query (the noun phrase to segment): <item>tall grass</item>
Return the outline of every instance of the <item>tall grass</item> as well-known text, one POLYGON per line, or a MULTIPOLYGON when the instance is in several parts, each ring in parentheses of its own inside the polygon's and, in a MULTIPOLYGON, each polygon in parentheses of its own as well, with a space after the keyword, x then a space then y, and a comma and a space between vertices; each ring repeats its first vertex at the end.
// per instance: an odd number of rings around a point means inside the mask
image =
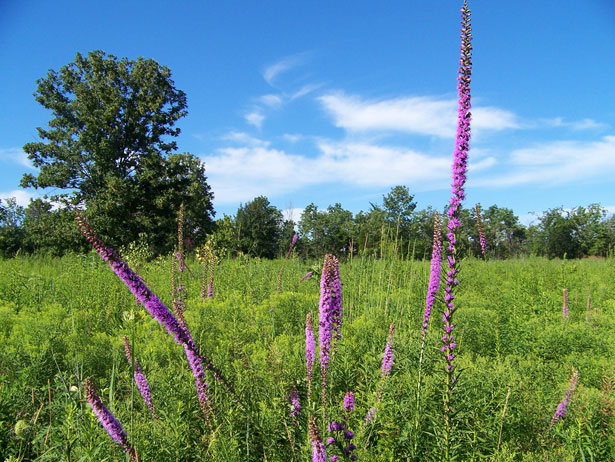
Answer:
MULTIPOLYGON (((296 287, 295 282, 317 263, 290 258, 285 267, 282 293, 275 295, 281 262, 250 259, 221 261, 216 273, 217 297, 201 301, 199 277, 186 277, 185 315, 195 339, 230 378, 248 408, 244 413, 222 389, 212 395, 217 410, 210 429, 203 420, 188 364, 174 344, 95 255, 51 259, 26 257, 0 262, 0 366, 0 453, 29 460, 118 460, 123 454, 101 429, 85 403, 81 381, 88 375, 104 400, 113 388, 112 412, 123 425, 141 460, 287 460, 290 453, 299 461, 311 457, 306 407, 293 423, 287 393, 296 387, 302 404, 308 403, 305 377, 305 313, 317 314, 320 281, 312 277, 296 287), (129 427, 133 369, 123 358, 122 336, 133 331, 141 366, 146 373, 159 419, 153 421, 146 403, 135 398, 133 426, 129 427)), ((551 261, 540 259, 485 261, 464 260, 464 279, 456 297, 464 308, 457 313, 461 344, 457 360, 463 372, 463 386, 457 389, 456 406, 467 411, 460 415, 459 460, 487 458, 509 460, 578 460, 591 452, 595 460, 612 460, 614 452, 613 360, 615 356, 613 260, 551 261), (550 422, 566 391, 572 368, 579 370, 579 383, 564 417, 549 430, 550 422), (566 324, 561 322, 562 270, 569 293, 569 316, 566 324), (586 323, 586 297, 600 310, 586 323)), ((439 460, 437 424, 441 411, 441 377, 438 373, 440 317, 434 317, 426 337, 422 413, 414 430, 417 364, 430 263, 391 259, 357 258, 340 266, 345 311, 343 328, 330 377, 332 399, 339 404, 350 390, 355 396, 357 454, 360 460, 439 460), (385 340, 391 322, 395 323, 395 361, 385 384, 373 426, 358 424, 377 401, 385 340), (389 278, 391 268, 404 276, 389 278)), ((147 263, 140 270, 145 281, 169 303, 171 290, 168 259, 147 263)))

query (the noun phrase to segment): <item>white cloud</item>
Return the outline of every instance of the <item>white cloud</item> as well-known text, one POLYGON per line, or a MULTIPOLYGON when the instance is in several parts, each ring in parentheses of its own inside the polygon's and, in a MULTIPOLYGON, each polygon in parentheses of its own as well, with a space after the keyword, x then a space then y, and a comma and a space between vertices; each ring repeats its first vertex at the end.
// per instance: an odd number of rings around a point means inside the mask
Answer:
MULTIPOLYGON (((350 131, 396 131, 450 138, 455 136, 456 128, 456 117, 457 101, 453 99, 447 99, 423 96, 419 97, 403 97, 377 101, 367 101, 355 96, 348 96, 341 92, 327 94, 318 98, 325 109, 333 118, 335 125, 350 131)), ((507 110, 491 107, 477 107, 472 110, 473 118, 471 127, 475 130, 499 130, 515 128, 520 128, 515 115, 507 110)))
POLYGON ((277 107, 281 105, 283 101, 283 100, 282 96, 275 94, 266 94, 266 95, 259 96, 258 101, 263 104, 270 107, 277 107))
POLYGON ((445 187, 449 179, 450 158, 429 156, 406 148, 373 145, 365 143, 321 141, 318 145, 320 152, 316 157, 306 157, 263 146, 253 145, 220 149, 215 155, 204 157, 208 167, 208 179, 216 195, 216 203, 228 204, 249 200, 258 195, 277 196, 289 193, 308 186, 331 184, 343 184, 361 187, 388 187, 395 184, 412 184, 415 189, 429 189, 445 187))
POLYGON ((528 184, 532 183, 547 186, 568 183, 610 178, 615 167, 615 136, 606 136, 598 141, 558 141, 540 144, 530 148, 514 150, 510 155, 506 174, 484 179, 475 180, 475 185, 507 187, 522 184, 528 184))
POLYGON ((260 111, 256 110, 246 114, 244 117, 247 122, 255 127, 260 130, 264 121, 265 117, 260 111))
POLYGON ((229 141, 235 143, 252 146, 262 146, 266 147, 270 145, 271 142, 257 138, 244 132, 231 131, 219 138, 224 141, 229 141))
POLYGON ((18 148, 9 148, 5 149, 0 149, 0 159, 4 162, 8 162, 18 164, 27 168, 34 169, 34 168, 31 162, 28 158, 26 153, 22 149, 18 148))
POLYGON ((476 172, 490 168, 497 164, 497 160, 493 157, 488 157, 474 162, 472 155, 471 157, 471 153, 468 164, 468 171, 472 172, 476 172))
POLYGON ((31 199, 35 197, 31 192, 21 189, 17 189, 19 190, 15 190, 7 192, 0 192, 0 199, 4 201, 9 198, 15 198, 18 205, 26 208, 29 204, 31 199))
POLYGON ((293 101, 306 95, 322 87, 322 84, 308 84, 303 86, 289 97, 290 101, 293 101))
POLYGON ((305 138, 304 135, 298 134, 284 134, 283 136, 282 134, 282 139, 288 142, 292 143, 296 143, 300 141, 305 138))
POLYGON ((604 123, 598 122, 594 120, 589 118, 585 118, 579 121, 570 122, 564 121, 562 117, 557 117, 550 119, 542 119, 541 122, 545 125, 553 127, 563 127, 570 128, 577 131, 588 130, 592 130, 607 129, 608 125, 604 123))
POLYGON ((306 53, 301 53, 289 56, 282 59, 273 64, 270 65, 265 68, 262 75, 265 80, 270 86, 274 86, 274 82, 279 75, 301 64, 305 61, 306 57, 306 53))

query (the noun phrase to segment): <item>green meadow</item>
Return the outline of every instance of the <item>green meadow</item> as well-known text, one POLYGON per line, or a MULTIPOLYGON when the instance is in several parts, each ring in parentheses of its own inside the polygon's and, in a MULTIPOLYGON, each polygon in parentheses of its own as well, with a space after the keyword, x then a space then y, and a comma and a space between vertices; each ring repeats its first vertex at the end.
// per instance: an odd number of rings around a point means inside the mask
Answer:
MULTIPOLYGON (((0 261, 0 453, 5 461, 103 461, 128 460, 121 447, 108 437, 84 398, 83 380, 90 377, 101 398, 122 425, 141 461, 309 461, 313 450, 308 435, 308 415, 318 416, 321 433, 327 433, 320 398, 320 366, 315 360, 312 398, 308 401, 305 356, 305 317, 312 312, 317 346, 321 262, 291 257, 284 266, 281 289, 277 294, 278 277, 284 261, 247 258, 223 260, 215 268, 213 298, 200 299, 203 265, 190 257, 183 275, 185 316, 197 344, 229 382, 235 397, 207 373, 214 412, 207 420, 200 409, 193 378, 182 349, 135 299, 103 260, 94 254, 58 258, 20 257, 0 261), (121 342, 127 335, 150 386, 157 417, 152 418, 137 389, 121 342), (294 418, 288 396, 297 389, 302 411, 294 418), (315 274, 302 283, 298 281, 310 270, 315 274)), ((471 258, 462 261, 456 300, 457 366, 461 373, 453 393, 453 447, 459 461, 615 461, 615 259, 553 260, 529 258, 485 261, 471 258), (574 370, 579 370, 579 382, 562 419, 551 426, 552 418, 568 387, 574 370), (563 317, 563 289, 568 289, 569 317, 563 317)), ((417 398, 421 327, 429 276, 429 261, 353 257, 340 264, 343 308, 342 336, 331 358, 326 419, 343 420, 354 434, 355 456, 361 461, 439 461, 442 449, 444 366, 441 350, 443 298, 440 289, 428 329, 422 371, 420 402, 417 398), (395 323, 394 361, 390 377, 382 377, 381 366, 390 323, 395 323), (341 404, 347 391, 355 393, 355 411, 345 414, 341 404), (370 407, 377 409, 371 424, 364 421, 370 407)), ((138 274, 168 307, 171 303, 171 261, 170 257, 138 264, 138 274)))

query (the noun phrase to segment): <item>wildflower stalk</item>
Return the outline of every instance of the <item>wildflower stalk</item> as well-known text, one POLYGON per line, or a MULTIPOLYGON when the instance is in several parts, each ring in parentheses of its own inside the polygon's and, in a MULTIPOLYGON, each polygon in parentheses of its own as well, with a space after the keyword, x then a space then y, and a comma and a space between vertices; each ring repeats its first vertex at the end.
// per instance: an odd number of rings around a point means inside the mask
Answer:
MULTIPOLYGON (((381 377, 377 392, 376 403, 377 404, 381 402, 384 385, 391 372, 394 360, 395 323, 391 323, 390 325, 381 366, 381 377)), ((368 411, 364 420, 365 423, 371 425, 374 421, 376 413, 376 406, 372 406, 368 411)))
POLYGON ((289 259, 291 253, 296 243, 298 238, 298 234, 294 234, 294 235, 288 250, 286 254, 281 268, 278 275, 277 286, 276 294, 279 294, 281 292, 282 280, 283 273, 288 259, 289 259))
POLYGON ((445 369, 445 386, 443 391, 444 437, 444 460, 448 462, 453 458, 452 449, 452 443, 453 389, 458 377, 455 371, 454 360, 454 351, 455 345, 453 316, 457 308, 454 302, 456 288, 459 283, 457 276, 459 271, 456 250, 456 233, 461 224, 459 220, 461 205, 465 197, 464 187, 466 179, 467 163, 470 136, 471 106, 470 88, 471 74, 471 41, 470 12, 467 1, 465 0, 461 10, 461 42, 460 65, 458 79, 458 118, 457 131, 452 170, 452 195, 449 208, 447 212, 448 220, 447 274, 445 292, 445 298, 446 306, 443 314, 444 332, 441 349, 444 355, 445 369))
POLYGON ((430 266, 430 274, 421 333, 421 341, 419 357, 417 380, 417 395, 416 402, 414 442, 416 451, 418 441, 418 431, 420 411, 422 380, 422 368, 424 357, 424 351, 427 331, 429 324, 431 313, 440 284, 442 253, 441 230, 441 223, 440 214, 436 211, 434 215, 434 222, 433 239, 432 254, 430 266))
POLYGON ((478 204, 475 204, 474 211, 475 209, 477 226, 479 236, 479 240, 483 257, 485 256, 486 250, 486 240, 484 230, 480 213, 480 208, 478 204))
POLYGON ((103 403, 96 391, 90 380, 86 377, 84 384, 85 395, 89 405, 97 416, 99 421, 111 438, 119 444, 130 457, 130 461, 138 461, 137 455, 135 450, 130 444, 127 436, 119 422, 103 403))
POLYGON ((311 400, 312 388, 312 378, 314 361, 315 351, 315 340, 314 336, 312 320, 312 315, 309 311, 306 316, 306 325, 305 329, 306 345, 305 349, 306 365, 307 372, 308 394, 308 404, 311 400))
POLYGON ((342 298, 341 283, 339 275, 339 262, 337 258, 331 254, 327 254, 324 258, 321 280, 321 286, 319 306, 319 352, 321 367, 321 397, 324 412, 327 392, 328 371, 332 350, 331 342, 334 341, 333 348, 341 337, 342 307, 342 298))
POLYGON ((569 382, 569 385, 565 393, 563 400, 559 404, 552 418, 550 425, 550 429, 560 420, 563 418, 567 411, 572 395, 575 391, 578 383, 579 378, 579 374, 578 370, 574 370, 569 382))
POLYGON ((231 389, 218 369, 214 367, 208 357, 200 352, 189 331, 184 328, 180 322, 174 315, 147 286, 140 277, 136 275, 112 248, 106 246, 93 230, 90 225, 81 214, 77 211, 76 219, 84 235, 97 251, 103 260, 107 262, 111 268, 130 291, 149 312, 165 329, 185 350, 189 364, 194 374, 201 375, 201 369, 210 370, 215 379, 238 401, 237 397, 231 389))
POLYGON ((300 284, 309 278, 314 274, 312 273, 314 272, 310 271, 307 273, 296 283, 295 287, 296 289, 299 285, 300 284))
POLYGON ((212 247, 209 253, 208 279, 207 292, 207 298, 212 298, 213 294, 214 274, 216 262, 216 255, 212 247))
MULTIPOLYGON (((178 244, 177 251, 172 259, 172 305, 173 311, 186 335, 190 338, 192 344, 194 344, 191 333, 184 316, 184 309, 183 298, 184 286, 181 278, 185 270, 183 229, 184 221, 184 208, 182 203, 179 210, 178 217, 178 244), (177 271, 175 271, 175 259, 177 259, 177 271)), ((202 411, 208 422, 210 416, 213 412, 213 406, 211 398, 209 394, 209 385, 206 380, 202 358, 197 354, 186 344, 184 344, 184 350, 193 374, 197 395, 202 411)))
POLYGON ((568 309, 568 289, 564 287, 563 292, 563 304, 562 311, 563 321, 566 321, 568 317, 569 312, 568 309))
POLYGON ((124 335, 123 340, 126 357, 129 363, 133 368, 133 372, 134 380, 143 399, 150 411, 154 420, 156 417, 156 413, 151 398, 151 391, 147 379, 142 370, 137 360, 134 356, 128 337, 124 335))
POLYGON ((312 445, 312 462, 327 462, 328 458, 326 448, 323 442, 319 431, 317 422, 315 416, 310 416, 309 421, 308 432, 310 441, 312 445))
POLYGON ((390 375, 393 364, 394 358, 394 346, 395 328, 395 324, 391 322, 388 334, 383 357, 381 369, 381 381, 378 393, 377 401, 381 401, 384 384, 385 381, 390 375))

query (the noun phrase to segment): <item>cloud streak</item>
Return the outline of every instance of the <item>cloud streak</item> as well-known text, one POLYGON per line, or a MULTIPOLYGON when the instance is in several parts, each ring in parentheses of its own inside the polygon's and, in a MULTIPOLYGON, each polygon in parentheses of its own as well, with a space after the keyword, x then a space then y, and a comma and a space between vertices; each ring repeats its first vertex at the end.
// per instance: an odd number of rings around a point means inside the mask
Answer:
POLYGON ((527 184, 534 184, 542 186, 554 186, 567 183, 582 182, 590 180, 610 179, 615 168, 615 136, 606 136, 597 141, 555 141, 547 143, 542 143, 530 148, 519 149, 512 151, 506 163, 507 173, 502 175, 495 175, 489 178, 480 178, 475 181, 476 185, 492 187, 508 187, 527 184))
MULTIPOLYGON (((455 137, 457 100, 453 99, 446 99, 427 96, 411 97, 404 97, 382 100, 369 101, 353 95, 347 95, 342 92, 334 92, 322 96, 318 98, 324 109, 332 118, 335 125, 350 132, 391 131, 450 138, 455 137)), ((520 123, 512 112, 493 107, 474 107, 473 112, 472 128, 479 131, 486 130, 500 130, 520 128, 520 123)))
POLYGON ((294 55, 288 56, 268 66, 263 70, 262 75, 265 80, 270 86, 274 87, 276 79, 282 74, 304 63, 306 59, 306 53, 299 53, 294 55))
POLYGON ((30 169, 35 169, 31 162, 28 158, 26 153, 20 148, 7 148, 5 149, 0 149, 0 160, 8 163, 17 164, 30 169))

